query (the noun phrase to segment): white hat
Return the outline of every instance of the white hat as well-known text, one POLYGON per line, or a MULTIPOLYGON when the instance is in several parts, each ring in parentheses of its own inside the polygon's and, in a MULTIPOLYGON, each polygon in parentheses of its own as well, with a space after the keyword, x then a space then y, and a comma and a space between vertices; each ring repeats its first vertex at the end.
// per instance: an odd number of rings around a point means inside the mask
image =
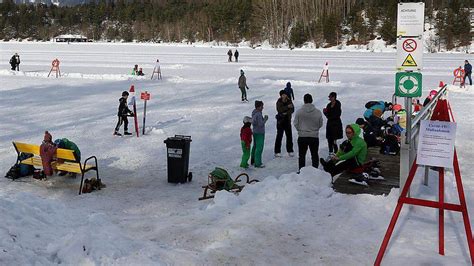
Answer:
POLYGON ((252 118, 248 116, 245 116, 243 119, 243 123, 252 123, 252 118))

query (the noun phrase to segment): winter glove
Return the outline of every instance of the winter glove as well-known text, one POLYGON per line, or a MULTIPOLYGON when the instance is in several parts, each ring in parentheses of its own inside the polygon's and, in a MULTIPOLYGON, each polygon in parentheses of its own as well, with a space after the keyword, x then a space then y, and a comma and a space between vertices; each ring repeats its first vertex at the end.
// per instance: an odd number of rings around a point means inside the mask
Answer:
POLYGON ((268 115, 264 115, 264 121, 265 123, 268 119, 268 115))

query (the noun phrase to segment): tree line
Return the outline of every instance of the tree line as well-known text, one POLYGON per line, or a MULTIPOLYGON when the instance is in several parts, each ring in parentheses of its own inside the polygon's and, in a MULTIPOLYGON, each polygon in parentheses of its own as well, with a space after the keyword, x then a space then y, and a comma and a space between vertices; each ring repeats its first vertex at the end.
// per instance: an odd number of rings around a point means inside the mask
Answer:
MULTIPOLYGON (((93 40, 156 42, 176 42, 215 41, 233 44, 245 40, 254 45, 267 40, 275 47, 285 44, 298 48, 307 42, 312 42, 317 47, 340 45, 344 39, 349 44, 364 45, 378 36, 390 44, 396 43, 397 0, 100 0, 76 6, 69 6, 14 4, 13 0, 4 0, 0 5, 0 39, 7 40, 14 39, 47 40, 61 34, 81 34, 93 40)), ((443 48, 451 49, 468 46, 472 39, 469 8, 474 6, 474 0, 425 0, 425 21, 434 27, 436 35, 426 40, 426 45, 433 52, 443 48)))

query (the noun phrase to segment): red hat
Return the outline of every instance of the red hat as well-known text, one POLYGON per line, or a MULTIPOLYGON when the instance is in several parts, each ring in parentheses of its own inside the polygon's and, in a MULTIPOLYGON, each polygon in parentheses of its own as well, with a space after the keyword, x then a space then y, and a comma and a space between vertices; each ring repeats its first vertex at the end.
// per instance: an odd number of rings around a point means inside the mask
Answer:
POLYGON ((400 111, 402 108, 403 107, 399 104, 395 104, 395 106, 394 104, 392 110, 396 111, 400 111))
POLYGON ((52 135, 47 131, 45 131, 44 140, 42 141, 47 142, 52 142, 52 135))

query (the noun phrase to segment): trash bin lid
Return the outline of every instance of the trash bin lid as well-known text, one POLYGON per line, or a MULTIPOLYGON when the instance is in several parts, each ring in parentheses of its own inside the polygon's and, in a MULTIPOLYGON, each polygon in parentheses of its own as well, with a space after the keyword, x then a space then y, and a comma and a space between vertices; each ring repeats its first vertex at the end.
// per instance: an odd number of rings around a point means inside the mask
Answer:
POLYGON ((187 141, 191 142, 192 140, 191 141, 191 136, 177 135, 173 136, 175 137, 169 137, 163 142, 166 143, 173 141, 187 141))

